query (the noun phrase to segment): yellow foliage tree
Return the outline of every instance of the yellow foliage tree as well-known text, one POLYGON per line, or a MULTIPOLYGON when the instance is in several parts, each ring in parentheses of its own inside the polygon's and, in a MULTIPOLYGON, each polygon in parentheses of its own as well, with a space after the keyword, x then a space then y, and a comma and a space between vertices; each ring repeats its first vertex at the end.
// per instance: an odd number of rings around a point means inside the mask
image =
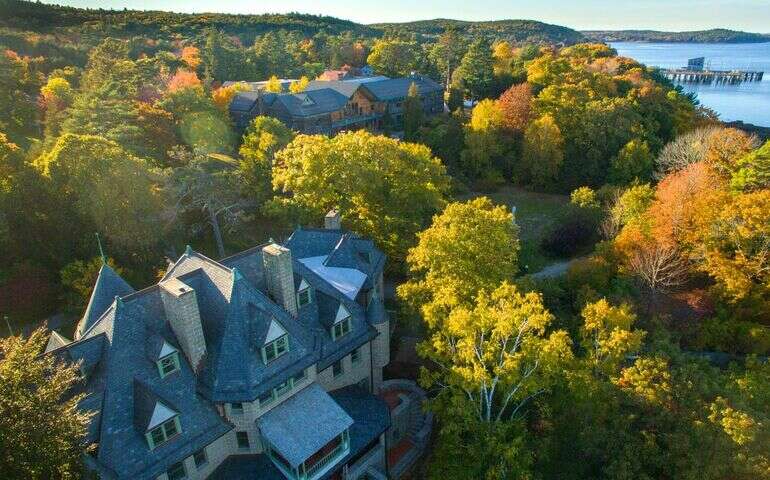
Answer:
POLYGON ((220 87, 212 92, 212 100, 215 106, 226 113, 232 100, 238 92, 247 91, 251 88, 246 83, 242 82, 240 82, 224 87, 220 87))
POLYGON ((297 81, 291 82, 289 89, 291 93, 299 93, 305 91, 309 83, 308 77, 303 76, 297 81))

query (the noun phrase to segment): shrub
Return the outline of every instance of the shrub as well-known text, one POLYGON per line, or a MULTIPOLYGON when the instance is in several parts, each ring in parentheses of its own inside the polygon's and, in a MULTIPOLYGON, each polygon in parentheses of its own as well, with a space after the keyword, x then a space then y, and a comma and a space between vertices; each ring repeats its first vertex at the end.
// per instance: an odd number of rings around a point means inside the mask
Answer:
POLYGON ((731 319, 714 318, 705 321, 698 336, 697 343, 698 347, 710 350, 716 350, 730 353, 766 355, 770 353, 770 328, 754 322, 731 319))
POLYGON ((568 208, 566 212, 550 231, 545 236, 541 242, 541 248, 550 254, 559 257, 570 257, 594 243, 597 239, 598 215, 598 209, 568 208))

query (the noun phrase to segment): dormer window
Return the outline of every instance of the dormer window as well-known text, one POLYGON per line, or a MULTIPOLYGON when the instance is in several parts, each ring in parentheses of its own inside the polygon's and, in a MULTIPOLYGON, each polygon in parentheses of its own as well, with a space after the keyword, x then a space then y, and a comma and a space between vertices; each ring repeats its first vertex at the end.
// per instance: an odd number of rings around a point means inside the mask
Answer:
POLYGON ((156 363, 161 379, 179 370, 180 366, 178 352, 173 346, 164 341, 160 354, 160 358, 156 363))
POLYGON ((331 332, 333 340, 337 340, 350 332, 351 328, 351 315, 348 309, 342 304, 340 304, 331 332))
POLYGON ((150 429, 145 435, 150 449, 153 449, 162 444, 172 439, 181 433, 181 427, 178 415, 176 414, 160 403, 158 403, 152 417, 159 415, 165 415, 170 414, 174 416, 162 421, 156 426, 150 429))
POLYGON ((310 286, 303 278, 298 289, 297 296, 297 300, 299 308, 300 308, 311 303, 312 299, 311 298, 310 286))
POLYGON ((272 320, 266 337, 264 346, 262 348, 263 363, 268 364, 289 351, 289 339, 286 331, 276 320, 272 320))

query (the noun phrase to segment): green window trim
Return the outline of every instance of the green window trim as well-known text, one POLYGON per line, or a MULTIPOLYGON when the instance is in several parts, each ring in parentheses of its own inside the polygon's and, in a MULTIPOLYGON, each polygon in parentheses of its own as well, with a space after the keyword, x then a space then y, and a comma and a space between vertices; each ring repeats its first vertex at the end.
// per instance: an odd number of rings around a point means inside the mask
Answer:
POLYGON ((263 362, 267 365, 281 356, 290 351, 290 345, 288 335, 285 334, 271 342, 267 343, 261 350, 262 352, 263 362))
POLYGON ((160 377, 163 378, 177 371, 179 371, 180 367, 178 352, 174 352, 159 359, 156 363, 160 377))
POLYGON ((299 291, 297 295, 297 299, 298 307, 300 308, 311 303, 312 301, 312 296, 309 287, 303 289, 299 291))
POLYGON ((264 408, 293 390, 298 383, 305 381, 308 377, 305 369, 302 372, 288 379, 284 382, 275 387, 261 396, 258 400, 260 408, 264 408))
POLYGON ((145 433, 146 439, 150 448, 153 449, 180 435, 182 431, 178 416, 177 415, 145 433))
POLYGON ((354 364, 358 364, 361 360, 361 353, 360 348, 355 348, 351 353, 351 363, 354 364))
POLYGON ((348 316, 333 325, 331 331, 332 337, 335 341, 349 333, 351 329, 351 318, 352 317, 348 316))

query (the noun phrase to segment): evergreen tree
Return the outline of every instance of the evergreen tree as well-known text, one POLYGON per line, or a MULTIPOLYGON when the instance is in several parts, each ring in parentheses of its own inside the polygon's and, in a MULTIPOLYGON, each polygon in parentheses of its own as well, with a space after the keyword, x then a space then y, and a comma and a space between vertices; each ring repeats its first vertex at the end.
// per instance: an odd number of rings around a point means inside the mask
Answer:
POLYGON ((479 38, 470 45, 460 64, 455 73, 457 81, 461 82, 466 98, 476 101, 490 96, 495 83, 494 74, 494 62, 490 46, 487 40, 483 38, 479 38))
POLYGON ((404 136, 405 140, 414 141, 423 120, 423 107, 417 86, 413 81, 409 88, 407 97, 404 103, 404 136))

